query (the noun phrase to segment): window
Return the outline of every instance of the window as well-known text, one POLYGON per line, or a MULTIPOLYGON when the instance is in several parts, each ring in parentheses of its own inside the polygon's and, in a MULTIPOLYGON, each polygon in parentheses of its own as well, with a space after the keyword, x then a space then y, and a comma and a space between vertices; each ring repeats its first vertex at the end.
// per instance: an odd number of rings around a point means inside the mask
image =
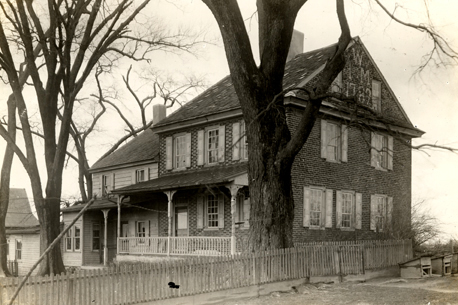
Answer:
POLYGON ((8 238, 7 241, 6 250, 7 260, 9 259, 10 251, 9 253, 10 249, 10 241, 8 238))
POLYGON ((211 194, 207 196, 207 218, 206 216, 207 223, 207 227, 210 228, 217 228, 218 226, 218 209, 219 205, 217 196, 211 194))
POLYGON ((304 197, 303 226, 311 228, 332 228, 332 211, 333 191, 318 187, 304 187, 304 197))
POLYGON ((371 165, 378 169, 393 170, 393 138, 390 136, 383 135, 375 133, 372 133, 371 144, 371 165))
POLYGON ((353 194, 351 193, 346 193, 346 192, 342 194, 342 210, 341 227, 344 228, 351 228, 353 224, 352 222, 353 214, 353 194))
POLYGON ((67 252, 76 251, 80 251, 81 241, 81 229, 79 226, 75 225, 67 231, 65 238, 65 249, 67 252))
POLYGON ((219 130, 217 129, 211 129, 206 132, 206 144, 207 142, 206 151, 206 159, 208 164, 217 163, 218 161, 219 130))
POLYGON ((145 170, 141 169, 142 170, 137 170, 135 171, 136 179, 136 183, 137 183, 145 181, 145 170))
POLYGON ((97 251, 100 250, 100 242, 101 232, 101 228, 99 223, 93 223, 92 226, 92 249, 93 251, 97 251))
POLYGON ((212 194, 201 195, 197 197, 197 229, 211 229, 224 228, 224 196, 220 193, 210 193, 212 194))
POLYGON ((243 160, 248 160, 248 145, 246 133, 246 126, 244 121, 239 122, 234 122, 232 128, 232 161, 243 160))
POLYGON ((146 237, 146 225, 145 221, 138 221, 137 223, 137 227, 136 236, 139 237, 146 237))
POLYGON ((342 125, 337 123, 330 122, 322 119, 321 122, 321 157, 331 162, 347 162, 348 140, 348 130, 346 125, 342 125))
POLYGON ((392 207, 393 201, 392 197, 389 197, 385 195, 371 195, 371 229, 377 232, 381 232, 385 231, 390 228, 391 222, 392 207))
POLYGON ((183 169, 191 167, 191 133, 181 133, 166 138, 166 170, 183 169))
POLYGON ((174 168, 181 168, 186 167, 186 138, 183 134, 183 136, 179 136, 174 139, 174 168))
POLYGON ((332 84, 331 87, 332 92, 338 93, 342 92, 342 83, 343 85, 342 78, 342 72, 340 72, 335 79, 332 84))
POLYGON ((102 175, 102 196, 104 197, 108 195, 109 188, 108 181, 108 176, 106 175, 102 175))
POLYGON ((376 111, 381 111, 381 82, 376 80, 372 80, 372 108, 376 111))
POLYGON ((15 255, 16 259, 17 260, 21 260, 22 258, 22 241, 20 240, 16 240, 16 254, 15 252, 16 256, 15 255))

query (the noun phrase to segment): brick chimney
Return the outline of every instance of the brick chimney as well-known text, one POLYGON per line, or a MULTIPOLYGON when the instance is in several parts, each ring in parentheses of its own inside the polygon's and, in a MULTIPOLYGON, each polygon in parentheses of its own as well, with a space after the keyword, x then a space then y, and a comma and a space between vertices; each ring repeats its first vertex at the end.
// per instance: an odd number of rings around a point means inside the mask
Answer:
POLYGON ((289 50, 287 58, 287 62, 294 58, 297 55, 303 53, 304 35, 303 33, 293 29, 293 33, 289 50))
POLYGON ((166 117, 166 106, 162 104, 154 104, 153 107, 153 126, 160 122, 160 121, 166 117))

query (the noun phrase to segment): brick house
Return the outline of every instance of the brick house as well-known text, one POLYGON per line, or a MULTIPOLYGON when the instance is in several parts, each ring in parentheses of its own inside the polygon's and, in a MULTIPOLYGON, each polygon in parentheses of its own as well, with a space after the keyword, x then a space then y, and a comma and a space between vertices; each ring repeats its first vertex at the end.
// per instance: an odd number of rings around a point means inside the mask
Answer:
MULTIPOLYGON (((154 141, 139 143, 150 149, 154 144, 156 156, 148 158, 155 173, 142 181, 133 178, 138 172, 134 162, 126 163, 121 154, 112 158, 110 166, 100 167, 104 160, 99 160, 92 169, 94 176, 94 190, 114 199, 108 205, 96 204, 93 209, 109 208, 118 211, 108 216, 108 234, 116 245, 118 261, 160 254, 216 255, 241 251, 251 222, 257 221, 250 216, 250 199, 247 175, 248 149, 244 134, 245 127, 239 102, 228 76, 164 119, 159 115, 149 133, 155 137, 154 141), (103 193, 103 178, 97 187, 98 175, 110 176, 113 170, 122 168, 130 172, 131 185, 119 185, 117 173, 113 177, 112 192, 103 193)), ((293 230, 293 242, 375 239, 387 238, 387 232, 392 223, 410 219, 411 189, 411 150, 407 144, 412 138, 421 136, 423 132, 413 126, 396 97, 359 38, 355 38, 346 51, 347 65, 329 90, 356 97, 361 106, 350 105, 332 97, 323 103, 318 119, 307 142, 297 156, 293 165, 292 176, 295 211, 293 230)), ((334 53, 335 44, 324 48, 297 55, 286 64, 283 88, 312 87, 327 60, 334 53)), ((285 98, 288 124, 292 130, 296 127, 305 104, 301 91, 290 91, 285 98)), ((164 113, 158 105, 154 111, 164 113)), ((71 207, 73 213, 81 207, 71 207)), ((132 142, 123 147, 135 146, 132 142)))

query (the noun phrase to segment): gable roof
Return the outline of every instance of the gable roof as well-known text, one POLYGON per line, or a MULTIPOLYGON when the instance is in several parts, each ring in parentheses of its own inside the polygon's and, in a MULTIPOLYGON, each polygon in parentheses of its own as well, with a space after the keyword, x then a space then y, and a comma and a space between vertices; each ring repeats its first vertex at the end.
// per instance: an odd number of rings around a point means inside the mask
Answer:
MULTIPOLYGON (((232 116, 241 115, 241 107, 230 77, 230 74, 208 89, 188 103, 164 119, 159 123, 152 127, 157 133, 166 130, 179 128, 199 122, 205 118, 211 120, 213 116, 217 115, 224 116, 232 116)), ((336 43, 332 45, 297 55, 294 59, 286 63, 283 81, 283 88, 302 87, 321 72, 326 62, 335 53, 336 43)), ((404 121, 385 119, 378 117, 374 119, 416 130, 410 121, 398 100, 388 85, 388 89, 392 95, 395 102, 401 111, 404 121)), ((355 37, 349 47, 357 43, 362 46, 364 51, 368 56, 371 62, 386 84, 387 83, 374 61, 361 41, 359 37, 355 37)), ((335 102, 331 100, 323 105, 329 105, 335 102)), ((296 97, 301 98, 301 92, 296 97)))
POLYGON ((17 227, 15 228, 24 227, 33 227, 39 225, 38 221, 32 213, 26 191, 25 189, 17 188, 10 188, 9 203, 5 221, 5 227, 17 227))
POLYGON ((91 171, 95 171, 121 165, 145 161, 158 162, 159 158, 159 136, 150 129, 148 128, 133 139, 119 148, 105 158, 97 160, 91 168, 91 171))
MULTIPOLYGON (((152 127, 154 128, 164 126, 197 118, 207 116, 211 114, 227 112, 231 110, 240 109, 240 104, 231 80, 230 74, 220 81, 174 112, 152 127)), ((326 47, 298 55, 293 59, 286 63, 283 84, 284 88, 296 86, 326 62, 326 60, 335 52, 335 45, 326 47)))

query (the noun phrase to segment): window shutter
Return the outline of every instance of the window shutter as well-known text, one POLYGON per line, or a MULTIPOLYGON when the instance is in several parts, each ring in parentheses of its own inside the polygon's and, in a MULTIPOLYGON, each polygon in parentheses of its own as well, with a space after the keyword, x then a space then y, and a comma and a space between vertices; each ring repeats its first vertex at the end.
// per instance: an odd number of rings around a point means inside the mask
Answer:
POLYGON ((240 149, 242 140, 240 130, 240 122, 234 122, 232 126, 232 161, 236 161, 240 159, 240 149))
POLYGON ((199 130, 198 133, 198 156, 197 165, 203 165, 204 163, 204 130, 199 130))
POLYGON ((204 212, 204 200, 203 196, 197 196, 197 227, 198 229, 202 229, 203 228, 204 212))
POLYGON ((150 237, 150 224, 151 226, 150 221, 149 219, 147 222, 146 220, 145 227, 146 225, 145 232, 146 230, 145 234, 145 237, 150 237))
POLYGON ((375 216, 376 210, 376 197, 375 195, 371 195, 371 203, 370 226, 370 230, 376 230, 376 220, 375 216))
POLYGON ((340 228, 341 227, 342 219, 342 192, 340 191, 336 191, 336 228, 340 228))
POLYGON ((389 136, 388 137, 388 168, 389 170, 393 170, 393 156, 394 152, 393 151, 393 137, 389 136))
POLYGON ((111 178, 111 190, 114 190, 115 188, 115 173, 112 173, 111 178))
POLYGON ((355 212, 355 228, 358 229, 362 229, 362 194, 360 193, 356 193, 355 212))
POLYGON ((377 147, 377 135, 373 132, 371 132, 371 166, 373 167, 377 167, 377 155, 378 153, 376 149, 377 147))
POLYGON ((326 120, 322 119, 321 120, 321 158, 327 158, 327 139, 326 134, 327 124, 326 120))
POLYGON ((185 137, 186 143, 186 154, 185 165, 187 168, 191 167, 191 133, 187 133, 185 137))
POLYGON ((223 125, 221 126, 219 126, 219 130, 218 135, 219 136, 218 143, 218 158, 220 163, 225 161, 225 126, 223 125))
POLYGON ((341 128, 341 138, 342 150, 341 161, 343 162, 347 162, 348 160, 348 129, 347 125, 342 125, 341 128))
POLYGON ((387 200, 387 214, 386 216, 388 229, 391 231, 392 225, 392 219, 393 203, 393 199, 392 197, 388 197, 387 200))
POLYGON ((249 225, 250 215, 250 198, 246 198, 248 199, 245 199, 243 204, 243 208, 244 214, 243 212, 244 218, 244 226, 245 228, 249 228, 250 224, 249 225))
POLYGON ((325 211, 326 215, 325 226, 327 228, 332 228, 332 212, 333 212, 332 208, 333 200, 333 190, 326 190, 326 206, 325 211))
POLYGON ((149 167, 145 167, 144 170, 144 181, 149 181, 149 167))
POLYGON ((309 227, 310 225, 310 188, 308 187, 304 187, 303 209, 303 226, 305 227, 309 227))
POLYGON ((219 194, 218 197, 218 227, 220 228, 224 228, 224 196, 221 194, 219 194))
POLYGON ((166 169, 169 170, 173 169, 173 137, 167 137, 166 140, 166 169))
POLYGON ((100 177, 100 192, 99 194, 101 198, 104 194, 103 191, 104 186, 103 183, 103 181, 104 175, 102 174, 100 177))

